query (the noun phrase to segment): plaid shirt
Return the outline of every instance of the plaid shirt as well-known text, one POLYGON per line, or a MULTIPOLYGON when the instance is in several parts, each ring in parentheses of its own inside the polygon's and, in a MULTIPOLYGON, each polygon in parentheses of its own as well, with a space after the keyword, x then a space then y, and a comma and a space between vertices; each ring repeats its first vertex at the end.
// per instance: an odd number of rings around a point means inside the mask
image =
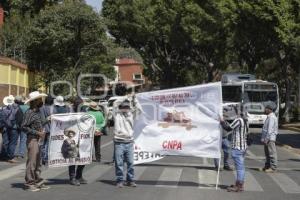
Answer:
POLYGON ((42 131, 43 128, 42 123, 42 119, 39 110, 37 111, 31 110, 33 109, 28 109, 30 110, 27 110, 24 116, 24 119, 22 125, 23 130, 29 135, 36 136, 38 131, 42 131))

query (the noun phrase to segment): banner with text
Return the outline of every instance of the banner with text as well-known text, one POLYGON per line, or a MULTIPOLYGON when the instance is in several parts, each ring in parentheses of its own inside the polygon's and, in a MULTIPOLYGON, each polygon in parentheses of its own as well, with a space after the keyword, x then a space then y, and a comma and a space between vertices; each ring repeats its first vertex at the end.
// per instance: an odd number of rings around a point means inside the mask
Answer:
POLYGON ((85 113, 69 113, 67 114, 61 114, 51 115, 51 128, 49 140, 49 167, 55 167, 75 165, 84 165, 92 163, 92 154, 93 140, 95 128, 95 118, 85 113))
POLYGON ((214 83, 173 89, 142 93, 136 95, 138 101, 142 109, 142 114, 140 114, 135 122, 134 131, 136 150, 135 157, 136 155, 135 163, 147 162, 160 159, 160 156, 169 155, 192 156, 198 157, 221 158, 221 132, 219 118, 222 114, 222 98, 221 83, 214 83))

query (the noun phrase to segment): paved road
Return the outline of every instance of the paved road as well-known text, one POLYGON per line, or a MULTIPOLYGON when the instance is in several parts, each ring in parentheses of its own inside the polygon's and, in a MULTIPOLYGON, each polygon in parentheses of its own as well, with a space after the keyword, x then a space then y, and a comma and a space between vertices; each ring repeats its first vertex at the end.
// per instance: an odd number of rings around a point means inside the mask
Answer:
MULTIPOLYGON (((272 174, 267 174, 258 170, 264 164, 263 148, 258 142, 249 148, 246 161, 247 167, 245 193, 226 193, 225 186, 234 182, 234 172, 222 171, 220 175, 220 182, 219 189, 215 191, 215 184, 217 176, 217 172, 213 170, 213 163, 211 159, 185 157, 167 157, 161 160, 145 165, 135 166, 138 188, 116 188, 114 185, 114 166, 104 163, 100 164, 94 163, 86 167, 84 174, 85 178, 89 181, 89 184, 78 187, 68 185, 68 181, 67 168, 45 169, 42 174, 45 179, 46 177, 51 188, 50 190, 34 193, 28 192, 23 190, 24 172, 25 163, 21 163, 14 165, 2 162, 0 164, 0 200, 15 199, 31 200, 40 199, 46 200, 50 199, 63 200, 102 199, 159 200, 180 200, 184 199, 188 200, 193 199, 202 200, 217 199, 268 199, 272 200, 293 199, 300 199, 300 155, 294 153, 282 147, 278 147, 279 163, 279 168, 278 173, 272 174)), ((106 161, 111 160, 112 145, 110 135, 103 138, 103 156, 106 161)), ((260 129, 252 129, 252 132, 258 132, 260 129)), ((282 129, 281 134, 287 134, 282 129)))

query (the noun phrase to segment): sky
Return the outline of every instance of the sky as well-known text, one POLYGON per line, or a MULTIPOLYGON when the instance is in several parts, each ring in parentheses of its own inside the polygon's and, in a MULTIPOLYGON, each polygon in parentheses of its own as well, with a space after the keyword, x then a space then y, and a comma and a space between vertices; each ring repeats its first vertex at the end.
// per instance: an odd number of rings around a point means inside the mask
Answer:
POLYGON ((98 11, 101 10, 102 6, 102 1, 104 0, 86 0, 86 3, 97 9, 98 11))

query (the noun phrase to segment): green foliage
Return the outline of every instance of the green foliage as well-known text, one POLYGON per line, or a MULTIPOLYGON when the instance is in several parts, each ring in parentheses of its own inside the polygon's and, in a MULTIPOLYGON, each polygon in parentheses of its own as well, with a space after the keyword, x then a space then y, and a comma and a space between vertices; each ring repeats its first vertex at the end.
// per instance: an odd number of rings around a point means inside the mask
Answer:
POLYGON ((29 65, 32 69, 39 70, 43 70, 46 84, 48 87, 50 82, 56 80, 69 80, 75 85, 78 76, 82 73, 104 73, 110 78, 114 78, 114 72, 112 66, 114 59, 112 51, 114 47, 111 40, 106 36, 105 27, 100 16, 84 3, 71 1, 56 5, 46 10, 42 10, 35 18, 30 29, 30 40, 27 46, 27 56, 29 65))

